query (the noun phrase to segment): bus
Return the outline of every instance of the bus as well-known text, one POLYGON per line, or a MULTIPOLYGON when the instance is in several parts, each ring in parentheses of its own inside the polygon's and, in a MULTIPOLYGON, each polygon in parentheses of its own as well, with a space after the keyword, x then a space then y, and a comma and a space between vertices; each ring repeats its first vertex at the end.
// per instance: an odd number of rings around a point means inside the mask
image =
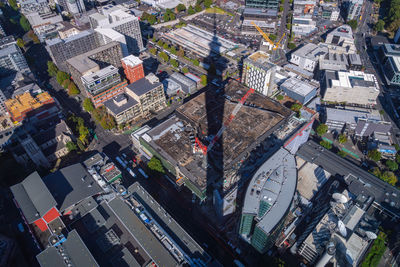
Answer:
POLYGON ((141 175, 142 173, 143 178, 144 176, 146 180, 147 179, 150 177, 140 168, 138 168, 138 170, 140 173, 141 175))
POLYGON ((116 159, 120 165, 124 168, 128 167, 127 166, 121 159, 121 158, 117 156, 116 159))

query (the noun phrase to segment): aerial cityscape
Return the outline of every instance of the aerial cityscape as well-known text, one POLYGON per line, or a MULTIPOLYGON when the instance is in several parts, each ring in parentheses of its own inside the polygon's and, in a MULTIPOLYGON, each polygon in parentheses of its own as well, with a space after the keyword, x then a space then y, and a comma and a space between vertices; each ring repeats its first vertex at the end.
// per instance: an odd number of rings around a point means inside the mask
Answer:
POLYGON ((238 266, 356 266, 369 267, 400 266, 400 0, 0 0, 0 266, 71 267, 122 266, 238 266))

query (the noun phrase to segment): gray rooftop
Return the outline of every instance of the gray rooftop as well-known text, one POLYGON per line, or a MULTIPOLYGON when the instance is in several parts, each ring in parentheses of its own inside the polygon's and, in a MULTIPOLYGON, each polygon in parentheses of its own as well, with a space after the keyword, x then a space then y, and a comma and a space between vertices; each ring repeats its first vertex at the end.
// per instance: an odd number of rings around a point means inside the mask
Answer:
POLYGON ((56 206, 57 203, 41 178, 37 172, 34 172, 24 179, 22 182, 15 185, 10 188, 18 205, 22 212, 28 223, 32 223, 47 213, 52 207, 56 206))
POLYGON ((143 189, 137 181, 127 189, 137 198, 150 214, 157 222, 171 237, 175 237, 174 240, 184 252, 192 258, 201 258, 206 264, 211 258, 194 239, 160 206, 160 204, 155 201, 148 192, 143 189))
POLYGON ((252 8, 246 7, 243 12, 244 15, 261 15, 265 16, 276 17, 278 12, 276 11, 278 10, 270 9, 252 8))
POLYGON ((46 44, 47 46, 51 46, 62 42, 65 43, 71 42, 86 36, 90 35, 94 33, 94 31, 93 29, 89 29, 89 30, 82 31, 77 34, 71 36, 65 39, 56 38, 52 39, 46 40, 46 44))
POLYGON ((114 115, 117 115, 138 104, 138 102, 129 95, 124 93, 110 99, 103 103, 105 107, 111 111, 114 115), (119 105, 117 103, 124 100, 122 99, 125 98, 127 102, 125 104, 119 105))
POLYGON ((301 57, 306 58, 310 60, 317 61, 321 55, 328 53, 328 48, 322 44, 318 45, 317 45, 313 43, 308 43, 293 52, 291 53, 294 55, 301 57))
POLYGON ((66 242, 64 242, 57 248, 53 246, 47 248, 39 254, 36 257, 41 267, 54 267, 69 266, 65 261, 64 257, 67 257, 69 262, 74 266, 81 266, 94 267, 99 266, 75 229, 68 233, 66 242), (61 253, 65 253, 67 255, 62 257, 61 253))
POLYGON ((328 34, 331 35, 343 37, 352 39, 353 37, 353 33, 351 27, 348 25, 343 25, 339 27, 338 27, 328 34))
POLYGON ((381 121, 381 118, 379 114, 366 111, 356 110, 337 109, 333 108, 326 108, 327 121, 328 120, 344 122, 348 124, 355 124, 357 123, 359 119, 367 119, 372 122, 377 122, 381 121))
POLYGON ((0 50, 0 57, 3 57, 8 56, 12 53, 16 53, 19 52, 18 49, 19 48, 15 45, 10 45, 1 49, 0 50))
POLYGON ((369 121, 364 119, 362 119, 358 121, 355 131, 356 135, 363 136, 371 136, 374 132, 381 133, 390 134, 390 133, 392 126, 390 122, 377 122, 379 123, 369 121))
POLYGON ((263 230, 267 234, 274 229, 284 215, 291 204, 296 187, 297 177, 296 163, 293 155, 283 148, 281 148, 262 165, 253 176, 247 189, 242 212, 246 214, 251 214, 256 215, 257 219, 259 220, 257 226, 263 230), (261 202, 265 202, 269 207, 267 211, 263 214, 259 214, 259 210, 261 202))
POLYGON ((349 61, 351 65, 362 65, 361 59, 359 54, 349 54, 348 57, 349 57, 349 61))
POLYGON ((139 243, 142 248, 146 251, 157 265, 162 266, 176 266, 178 263, 174 257, 166 250, 162 244, 144 224, 134 213, 132 209, 122 200, 118 198, 116 198, 107 203, 114 213, 127 229, 135 238, 139 243))
POLYGON ((63 168, 43 178, 44 182, 56 200, 58 204, 58 209, 62 212, 67 208, 87 198, 95 195, 103 191, 102 190, 89 173, 85 169, 80 163, 79 163, 63 168))
POLYGON ((156 82, 152 83, 145 77, 141 79, 128 85, 126 88, 134 93, 139 96, 143 95, 147 93, 161 85, 163 84, 159 82, 156 82))
POLYGON ((282 84, 281 83, 281 87, 285 89, 296 93, 302 96, 306 96, 314 90, 317 88, 311 84, 301 80, 294 77, 292 77, 288 79, 282 84))

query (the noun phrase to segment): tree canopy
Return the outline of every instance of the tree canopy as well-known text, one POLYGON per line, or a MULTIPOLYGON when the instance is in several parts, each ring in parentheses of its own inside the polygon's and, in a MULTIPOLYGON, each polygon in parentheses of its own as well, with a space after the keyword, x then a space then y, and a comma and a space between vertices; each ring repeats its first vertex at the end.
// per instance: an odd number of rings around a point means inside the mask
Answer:
POLYGON ((196 13, 192 6, 189 6, 188 10, 188 14, 191 15, 196 13))
POLYGON ((186 10, 186 9, 185 5, 181 3, 182 4, 179 4, 176 8, 178 12, 181 12, 186 10))
POLYGON ((49 75, 49 76, 54 77, 56 76, 58 72, 58 68, 57 67, 52 61, 48 61, 47 63, 47 67, 48 67, 47 71, 49 75))
POLYGON ((86 111, 90 113, 93 112, 93 111, 95 108, 90 98, 85 98, 84 102, 83 103, 83 107, 86 111))
POLYGON ((169 58, 169 57, 165 52, 161 52, 157 55, 165 62, 168 62, 169 58))
POLYGON ((16 42, 17 46, 21 48, 24 48, 25 46, 25 44, 23 40, 24 39, 18 38, 16 42))
POLYGON ((68 73, 58 70, 56 75, 56 79, 59 84, 62 85, 63 83, 66 79, 70 79, 70 77, 68 73))
POLYGON ((351 27, 353 31, 357 28, 358 24, 356 20, 351 20, 346 23, 351 27))
POLYGON ((179 64, 175 59, 171 59, 170 62, 170 63, 172 66, 177 68, 179 65, 179 64))
POLYGON ((204 5, 207 9, 208 8, 212 5, 212 0, 204 0, 204 5))
POLYGON ((339 143, 343 144, 347 142, 347 136, 344 134, 340 134, 338 138, 339 143))
POLYGON ((184 73, 188 73, 189 71, 188 66, 187 68, 186 66, 182 68, 182 72, 184 73))
POLYGON ((382 32, 384 30, 385 22, 381 19, 380 18, 376 24, 375 23, 374 30, 378 32, 382 32))
POLYGON ((21 28, 26 32, 28 32, 30 30, 31 26, 28 20, 25 16, 22 15, 20 18, 20 22, 19 20, 21 28))
POLYGON ((376 150, 370 150, 368 153, 368 157, 372 160, 376 162, 378 162, 381 158, 381 152, 379 152, 379 151, 375 149, 376 150))
POLYGON ((327 149, 331 149, 332 148, 332 144, 329 142, 325 140, 322 140, 320 143, 320 145, 327 149))
POLYGON ((325 135, 323 134, 327 133, 328 129, 328 126, 325 124, 319 124, 317 128, 316 129, 317 134, 320 136, 325 135))
POLYGON ((293 43, 289 42, 291 43, 288 43, 287 48, 291 49, 291 50, 296 48, 297 46, 293 43))
POLYGON ((66 143, 66 146, 69 152, 76 150, 77 150, 77 146, 74 142, 70 141, 66 143))
POLYGON ((80 92, 80 91, 77 87, 74 82, 71 81, 68 86, 68 94, 72 96, 75 95, 79 94, 80 92))
POLYGON ((202 11, 202 9, 201 5, 197 4, 195 6, 195 11, 198 12, 202 11))
POLYGON ((389 171, 381 172, 381 170, 377 167, 375 167, 372 172, 372 174, 376 176, 382 180, 394 186, 397 182, 398 180, 396 176, 393 172, 389 171))
POLYGON ((152 171, 157 173, 164 174, 165 172, 164 168, 160 160, 157 158, 153 156, 148 163, 147 167, 152 171))
POLYGON ((398 170, 398 165, 395 161, 391 160, 387 160, 386 159, 385 164, 389 169, 389 170, 394 171, 398 170))
POLYGON ((202 75, 201 78, 201 84, 205 86, 206 84, 207 86, 207 76, 206 75, 202 75))

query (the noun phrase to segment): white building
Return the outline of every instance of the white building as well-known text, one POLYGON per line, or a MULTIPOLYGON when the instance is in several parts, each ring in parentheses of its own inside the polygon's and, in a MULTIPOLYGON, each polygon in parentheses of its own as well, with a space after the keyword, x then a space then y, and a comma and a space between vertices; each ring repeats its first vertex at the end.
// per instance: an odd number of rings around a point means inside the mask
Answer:
POLYGON ((256 90, 264 95, 269 96, 272 94, 272 89, 275 70, 276 66, 269 61, 269 55, 261 51, 259 51, 254 53, 250 56, 244 60, 243 68, 242 81, 245 85, 256 90))
POLYGON ((321 86, 323 94, 323 100, 329 102, 344 102, 349 105, 366 106, 373 106, 376 104, 376 100, 379 94, 379 86, 376 78, 373 74, 369 74, 358 71, 326 71, 321 86))
POLYGON ((123 35, 125 38, 126 46, 129 53, 137 54, 144 49, 141 33, 139 22, 137 17, 129 13, 127 9, 119 5, 115 6, 111 5, 101 7, 100 13, 96 13, 89 16, 89 20, 92 28, 97 30, 99 32, 97 29, 108 29, 108 35, 111 39, 115 38, 119 40, 120 43, 123 40, 116 34, 111 34, 110 29, 118 33, 123 35))
POLYGON ((327 34, 326 40, 325 42, 329 47, 329 49, 338 53, 352 54, 357 52, 357 50, 354 44, 354 39, 352 30, 350 26, 348 25, 342 25, 331 32, 327 34))
POLYGON ((104 45, 110 43, 114 41, 118 42, 121 46, 122 53, 124 57, 128 56, 129 54, 126 40, 125 36, 112 29, 106 28, 100 28, 100 27, 95 29, 95 30, 98 34, 99 42, 100 40, 101 45, 104 45))
POLYGON ((355 19, 359 19, 358 18, 361 14, 362 7, 364 2, 364 0, 349 0, 346 5, 347 9, 347 21, 355 19))
POLYGON ((290 62, 308 71, 313 72, 315 69, 318 63, 320 57, 325 55, 325 54, 329 52, 327 47, 321 45, 319 46, 312 43, 308 43, 300 48, 293 52, 292 51, 290 62))
POLYGON ((302 16, 293 16, 292 23, 292 33, 297 37, 305 36, 310 34, 317 30, 316 21, 313 21, 312 16, 310 15, 306 15, 302 16))

